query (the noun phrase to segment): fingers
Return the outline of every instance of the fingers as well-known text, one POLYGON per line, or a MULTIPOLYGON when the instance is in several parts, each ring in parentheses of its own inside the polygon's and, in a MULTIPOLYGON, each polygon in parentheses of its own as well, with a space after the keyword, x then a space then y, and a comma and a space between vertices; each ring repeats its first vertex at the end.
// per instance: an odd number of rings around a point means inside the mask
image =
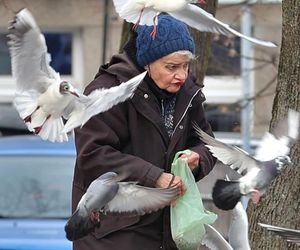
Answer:
POLYGON ((200 157, 198 153, 191 151, 192 153, 190 155, 184 154, 181 155, 180 158, 187 158, 187 162, 191 170, 192 170, 198 166, 199 165, 200 157))

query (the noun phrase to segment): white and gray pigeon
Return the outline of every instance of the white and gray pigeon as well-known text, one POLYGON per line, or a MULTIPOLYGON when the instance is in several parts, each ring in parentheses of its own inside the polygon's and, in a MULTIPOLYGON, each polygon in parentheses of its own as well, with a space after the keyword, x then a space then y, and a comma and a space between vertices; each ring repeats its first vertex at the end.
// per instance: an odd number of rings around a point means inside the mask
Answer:
POLYGON ((251 196, 253 202, 257 204, 261 195, 265 192, 270 183, 276 178, 282 169, 283 166, 290 163, 289 155, 291 146, 294 144, 298 137, 300 113, 290 109, 288 113, 288 117, 282 121, 278 127, 274 129, 274 134, 266 133, 259 146, 254 157, 249 155, 248 153, 237 147, 225 144, 207 134, 194 124, 196 132, 212 153, 219 160, 224 164, 229 166, 243 176, 236 180, 231 181, 221 180, 217 180, 213 188, 212 194, 214 203, 218 208, 225 210, 233 209, 242 196, 251 196))
POLYGON ((29 130, 40 136, 44 140, 56 141, 60 142, 68 140, 67 132, 71 131, 73 128, 84 125, 92 116, 105 111, 117 104, 133 96, 134 91, 145 76, 146 72, 142 73, 126 82, 114 87, 107 89, 99 89, 95 90, 87 96, 80 93, 69 83, 61 79, 59 74, 50 65, 50 56, 47 52, 47 48, 44 36, 41 32, 34 18, 28 9, 21 9, 15 16, 14 20, 10 22, 9 31, 8 35, 9 39, 8 44, 10 52, 12 68, 12 75, 16 82, 16 94, 14 100, 14 104, 20 116, 26 124, 29 130), (64 125, 63 118, 68 121, 64 125))
POLYGON ((121 176, 113 172, 107 172, 96 179, 90 184, 86 192, 81 198, 73 215, 70 217, 65 226, 66 237, 71 241, 79 239, 85 236, 92 231, 93 231, 96 226, 101 226, 101 216, 107 214, 122 214, 126 216, 142 215, 154 212, 167 206, 178 196, 179 192, 176 187, 162 188, 152 188, 139 185, 135 182, 120 182, 121 176))
POLYGON ((238 202, 236 206, 231 210, 231 216, 228 234, 228 242, 212 225, 204 224, 206 233, 202 241, 202 245, 204 245, 212 250, 251 250, 249 242, 248 233, 248 218, 245 210, 241 202, 238 202))
POLYGON ((294 243, 298 246, 300 246, 300 230, 293 229, 281 227, 271 225, 260 223, 257 224, 262 227, 263 227, 272 232, 280 236, 284 239, 289 242, 293 242, 294 243))
POLYGON ((252 37, 246 36, 230 27, 229 25, 222 22, 217 19, 211 14, 207 12, 203 9, 191 3, 200 3, 204 0, 131 0, 113 0, 116 11, 120 17, 131 23, 135 23, 134 27, 136 27, 140 24, 141 25, 155 26, 151 35, 154 39, 155 38, 158 20, 157 17, 161 12, 165 12, 177 19, 202 32, 209 32, 221 34, 228 36, 229 35, 233 35, 238 36, 251 42, 262 46, 273 47, 277 47, 274 43, 257 39, 252 37))

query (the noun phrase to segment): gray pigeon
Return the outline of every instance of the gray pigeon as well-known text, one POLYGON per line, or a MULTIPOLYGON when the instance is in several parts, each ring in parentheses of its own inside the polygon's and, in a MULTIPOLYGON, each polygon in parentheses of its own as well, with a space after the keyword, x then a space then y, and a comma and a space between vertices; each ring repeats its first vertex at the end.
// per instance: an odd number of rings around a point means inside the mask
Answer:
POLYGON ((216 158, 226 165, 228 165, 243 176, 237 180, 231 181, 221 180, 217 180, 214 186, 212 195, 215 205, 219 208, 225 210, 233 209, 242 196, 246 196, 251 195, 253 203, 257 204, 261 195, 265 192, 267 188, 280 172, 283 166, 290 163, 290 159, 288 155, 290 151, 290 148, 298 137, 299 125, 299 113, 290 109, 287 117, 278 127, 278 132, 275 128, 275 134, 266 133, 260 144, 259 148, 256 151, 256 156, 252 157, 248 153, 237 147, 225 144, 218 140, 210 136, 203 131, 195 124, 194 127, 199 136, 216 158))
POLYGON ((16 15, 9 27, 9 39, 8 44, 10 52, 12 68, 12 75, 16 82, 16 94, 14 100, 14 104, 21 118, 23 119, 29 130, 46 140, 62 142, 68 140, 67 132, 71 131, 75 127, 82 126, 93 116, 99 113, 106 111, 115 105, 128 99, 133 96, 134 91, 146 75, 146 71, 120 85, 107 89, 96 89, 87 96, 80 93, 69 83, 62 80, 59 74, 50 65, 50 56, 47 52, 47 48, 44 36, 41 32, 34 18, 28 9, 22 9, 16 15), (63 123, 63 118, 67 120, 66 124, 63 123))
POLYGON ((284 239, 289 242, 292 242, 297 244, 297 246, 300 246, 300 230, 285 228, 271 225, 260 223, 257 224, 276 234, 281 236, 284 239))
POLYGON ((124 214, 124 216, 145 215, 143 214, 151 213, 163 208, 171 203, 171 201, 177 197, 178 193, 178 189, 174 187, 164 188, 153 188, 141 186, 134 182, 119 182, 120 176, 113 172, 107 172, 96 179, 90 184, 86 192, 82 197, 77 206, 76 210, 66 223, 65 227, 66 237, 71 241, 79 239, 85 236, 92 231, 93 231, 96 226, 100 226, 102 214, 124 214))

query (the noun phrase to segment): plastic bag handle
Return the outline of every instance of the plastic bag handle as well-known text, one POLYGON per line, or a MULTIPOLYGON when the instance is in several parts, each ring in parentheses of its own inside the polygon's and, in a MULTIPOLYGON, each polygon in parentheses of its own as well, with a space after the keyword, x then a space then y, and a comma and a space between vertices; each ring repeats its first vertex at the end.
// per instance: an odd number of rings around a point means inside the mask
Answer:
POLYGON ((181 154, 185 154, 190 155, 192 154, 192 151, 188 149, 187 150, 179 151, 176 153, 173 161, 174 162, 179 158, 181 154))

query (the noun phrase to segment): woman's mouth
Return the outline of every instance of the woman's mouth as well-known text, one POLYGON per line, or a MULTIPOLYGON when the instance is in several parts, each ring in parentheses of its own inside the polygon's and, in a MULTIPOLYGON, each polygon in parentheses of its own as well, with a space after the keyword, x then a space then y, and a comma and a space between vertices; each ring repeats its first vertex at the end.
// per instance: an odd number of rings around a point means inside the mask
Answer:
POLYGON ((179 82, 175 82, 176 85, 180 87, 185 83, 182 81, 179 82))

